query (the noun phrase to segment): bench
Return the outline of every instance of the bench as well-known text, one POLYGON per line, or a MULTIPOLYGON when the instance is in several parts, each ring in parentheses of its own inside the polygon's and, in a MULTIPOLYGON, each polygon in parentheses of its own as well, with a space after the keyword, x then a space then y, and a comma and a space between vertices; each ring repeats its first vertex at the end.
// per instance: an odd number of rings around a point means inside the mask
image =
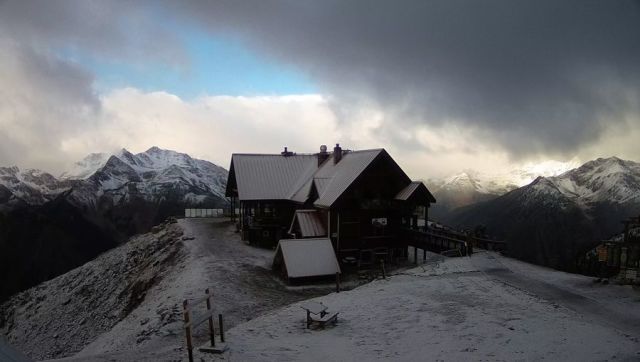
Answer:
POLYGON ((331 313, 327 312, 327 307, 321 303, 317 302, 308 302, 300 307, 306 311, 306 327, 309 328, 312 326, 316 326, 318 328, 322 327, 323 328, 328 324, 337 324, 338 313, 331 313))

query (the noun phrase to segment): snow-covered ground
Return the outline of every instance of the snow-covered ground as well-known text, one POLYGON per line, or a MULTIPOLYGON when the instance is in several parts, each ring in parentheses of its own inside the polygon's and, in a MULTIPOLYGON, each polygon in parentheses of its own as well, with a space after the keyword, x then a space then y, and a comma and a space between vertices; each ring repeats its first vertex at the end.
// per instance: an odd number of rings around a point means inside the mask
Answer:
POLYGON ((540 268, 489 253, 479 253, 470 258, 461 258, 429 263, 383 280, 378 280, 354 290, 315 298, 339 314, 338 325, 322 330, 305 330, 304 313, 299 302, 236 327, 227 333, 229 350, 223 358, 237 361, 348 360, 455 361, 529 361, 548 360, 557 361, 640 360, 640 315, 640 294, 628 287, 594 285, 590 278, 540 268), (608 318, 608 313, 627 313, 627 322, 608 318), (539 282, 530 291, 524 283, 513 282, 521 279, 526 282, 529 277, 539 282), (544 285, 564 291, 554 295, 538 289, 544 285), (498 271, 515 275, 509 281, 493 274, 498 271), (585 299, 598 308, 579 308, 585 299))
MULTIPOLYGON (((267 361, 316 360, 422 360, 465 361, 559 360, 574 361, 615 360, 640 360, 640 293, 630 287, 597 284, 590 278, 535 266, 487 252, 476 253, 470 258, 446 258, 430 253, 426 262, 416 267, 399 269, 386 280, 379 279, 349 291, 333 294, 331 286, 313 290, 287 287, 269 271, 274 251, 254 248, 240 241, 231 223, 220 219, 183 219, 174 224, 168 223, 70 272, 19 295, 3 306, 10 325, 7 334, 12 345, 36 359, 70 356, 59 361, 175 361, 186 360, 181 304, 183 299, 200 297, 207 286, 213 291, 215 312, 224 314, 229 351, 219 357, 197 353, 197 360, 267 361), (324 303, 332 311, 339 312, 338 325, 322 330, 306 330, 301 305, 308 298, 324 303)), ((196 330, 196 345, 206 344, 206 329, 204 325, 196 330)))
MULTIPOLYGON (((152 233, 140 236, 128 244, 104 254, 97 259, 73 271, 75 279, 86 273, 95 274, 95 266, 100 265, 99 270, 114 269, 111 265, 120 262, 132 253, 122 251, 130 249, 132 244, 143 251, 165 234, 172 236, 179 253, 171 264, 154 265, 162 268, 162 273, 155 269, 135 269, 135 275, 118 278, 108 274, 101 283, 108 289, 112 285, 118 286, 115 294, 131 285, 130 280, 141 279, 137 274, 158 273, 158 278, 147 284, 139 304, 125 316, 118 307, 93 313, 120 316, 107 329, 78 342, 78 335, 66 340, 74 342, 73 355, 59 361, 174 361, 186 358, 185 339, 182 324, 182 300, 202 297, 207 287, 214 293, 213 307, 217 313, 223 314, 226 328, 230 328, 272 310, 294 302, 327 293, 330 289, 289 289, 270 270, 273 251, 251 247, 241 241, 232 224, 224 219, 180 219, 177 224, 164 225, 152 233), (83 344, 81 350, 74 346, 83 344)), ((60 340, 70 324, 75 326, 76 322, 71 315, 57 325, 55 307, 70 309, 86 310, 88 306, 67 302, 67 290, 54 291, 61 286, 57 278, 40 286, 39 292, 56 294, 51 307, 46 313, 51 320, 38 336, 41 341, 51 340, 51 335, 58 334, 60 340)), ((46 349, 22 339, 25 334, 14 334, 11 342, 28 354, 38 358, 48 355, 46 349)), ((37 303, 26 311, 21 311, 14 320, 13 324, 27 327, 32 324, 32 313, 39 308, 37 303)), ((199 344, 207 339, 207 325, 201 325, 195 332, 195 340, 199 344)), ((157 260, 141 257, 139 262, 151 267, 157 260)), ((84 322, 89 328, 92 322, 84 322)))

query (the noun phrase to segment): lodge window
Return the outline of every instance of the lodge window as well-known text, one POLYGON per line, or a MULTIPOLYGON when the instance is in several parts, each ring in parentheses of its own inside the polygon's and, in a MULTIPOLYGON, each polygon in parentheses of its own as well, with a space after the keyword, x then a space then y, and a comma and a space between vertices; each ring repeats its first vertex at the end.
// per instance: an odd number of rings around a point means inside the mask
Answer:
POLYGON ((385 230, 387 226, 388 221, 386 217, 382 217, 378 218, 372 218, 371 221, 371 236, 380 236, 385 235, 385 230))
POLYGON ((272 204, 265 204, 262 211, 263 216, 269 217, 274 216, 275 216, 275 209, 272 204))

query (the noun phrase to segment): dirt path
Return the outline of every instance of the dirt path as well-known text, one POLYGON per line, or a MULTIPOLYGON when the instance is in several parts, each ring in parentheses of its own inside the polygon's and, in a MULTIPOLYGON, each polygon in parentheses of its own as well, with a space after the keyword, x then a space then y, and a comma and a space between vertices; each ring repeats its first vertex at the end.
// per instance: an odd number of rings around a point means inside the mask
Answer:
POLYGON ((290 289, 272 273, 270 268, 273 256, 273 250, 263 249, 250 246, 241 241, 232 224, 225 219, 184 219, 179 222, 186 235, 194 237, 193 241, 189 241, 191 252, 206 260, 203 271, 204 276, 214 293, 214 304, 224 316, 226 325, 230 328, 240 323, 251 319, 272 310, 300 300, 306 299, 331 292, 331 290, 303 289, 290 289))
POLYGON ((546 300, 570 309, 578 313, 588 320, 596 322, 604 326, 612 327, 630 335, 640 335, 640 294, 628 288, 614 285, 604 285, 594 284, 585 277, 554 271, 556 278, 549 278, 550 273, 545 273, 543 278, 538 272, 541 267, 529 265, 523 265, 519 262, 488 253, 475 255, 470 259, 473 265, 491 277, 546 300), (616 288, 615 298, 611 298, 606 292, 616 288), (627 298, 620 298, 620 292, 627 295, 627 298))

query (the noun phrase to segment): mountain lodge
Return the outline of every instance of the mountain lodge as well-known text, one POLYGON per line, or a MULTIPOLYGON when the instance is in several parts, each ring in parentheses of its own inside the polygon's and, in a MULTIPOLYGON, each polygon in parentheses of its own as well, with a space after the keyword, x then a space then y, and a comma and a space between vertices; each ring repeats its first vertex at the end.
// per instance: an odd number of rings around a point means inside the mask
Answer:
POLYGON ((233 207, 241 210, 238 220, 242 238, 252 244, 267 247, 275 247, 281 239, 329 238, 339 260, 348 256, 358 256, 363 249, 391 255, 406 255, 407 246, 400 242, 400 228, 404 226, 417 226, 418 215, 426 219, 429 206, 436 201, 425 185, 418 181, 412 181, 384 149, 358 150, 343 150, 337 143, 332 152, 328 152, 326 146, 321 146, 320 152, 313 154, 297 154, 286 149, 278 154, 233 154, 227 183, 226 196, 231 198, 233 207))

